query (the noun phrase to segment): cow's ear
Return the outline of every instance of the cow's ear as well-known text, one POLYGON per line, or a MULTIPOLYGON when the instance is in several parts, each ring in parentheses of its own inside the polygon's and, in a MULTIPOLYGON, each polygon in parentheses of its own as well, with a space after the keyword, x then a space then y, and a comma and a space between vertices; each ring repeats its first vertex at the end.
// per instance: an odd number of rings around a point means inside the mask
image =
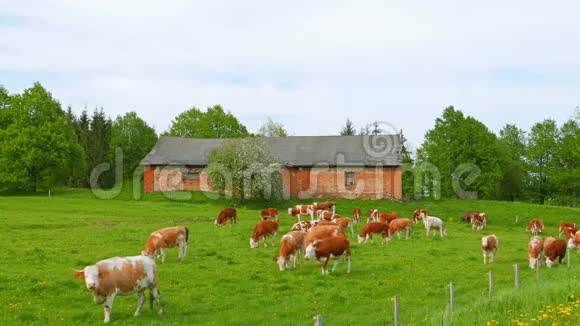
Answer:
POLYGON ((84 277, 84 271, 76 271, 74 275, 75 278, 79 279, 83 279, 84 277))

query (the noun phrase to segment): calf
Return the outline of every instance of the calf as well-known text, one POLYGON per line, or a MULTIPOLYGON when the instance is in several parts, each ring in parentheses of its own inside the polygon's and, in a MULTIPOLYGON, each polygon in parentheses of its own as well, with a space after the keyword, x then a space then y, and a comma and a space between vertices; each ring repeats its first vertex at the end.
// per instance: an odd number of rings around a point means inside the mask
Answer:
POLYGON ((354 223, 359 223, 361 220, 361 212, 360 208, 354 208, 353 213, 353 217, 354 223))
POLYGON ((236 209, 232 208, 225 208, 220 211, 220 212, 218 216, 214 221, 215 226, 224 225, 227 223, 227 220, 230 220, 231 224, 236 224, 237 213, 236 209))
POLYGON ((487 263, 486 259, 488 258, 489 262, 492 263, 494 262, 498 247, 498 240, 496 236, 494 235, 490 235, 486 236, 481 239, 483 256, 483 263, 485 264, 487 263))
POLYGON ((278 228, 278 222, 269 220, 258 223, 255 227, 252 236, 249 241, 251 248, 256 248, 259 246, 259 242, 262 238, 263 240, 264 247, 267 247, 266 240, 266 236, 272 236, 272 246, 275 246, 275 240, 278 228))
POLYGON ((421 214, 424 224, 426 230, 426 234, 428 238, 431 229, 438 229, 441 237, 447 236, 447 232, 443 224, 443 222, 440 218, 421 214))
POLYGON ((389 223, 393 220, 398 218, 398 214, 395 212, 386 213, 382 213, 375 209, 373 210, 368 210, 367 213, 367 223, 372 222, 378 222, 389 223))
POLYGON ((580 230, 577 230, 574 235, 569 238, 568 241, 568 248, 572 250, 572 249, 576 248, 577 253, 580 253, 580 230))
POLYGON ((313 219, 314 221, 314 214, 315 210, 313 206, 311 205, 295 205, 297 206, 288 209, 288 215, 290 215, 298 218, 299 222, 301 222, 301 216, 306 215, 310 215, 312 221, 313 219))
POLYGON ((323 240, 316 240, 306 247, 305 259, 317 259, 321 264, 322 274, 328 274, 327 266, 329 261, 332 257, 336 257, 332 271, 335 271, 338 264, 339 256, 345 255, 347 263, 347 273, 350 273, 351 269, 351 257, 350 242, 344 237, 331 237, 323 240))
POLYGON ((367 241, 372 238, 372 235, 377 234, 381 234, 383 237, 383 243, 387 239, 389 232, 389 223, 376 222, 372 222, 367 224, 362 228, 361 232, 358 237, 358 242, 359 244, 367 241))
POLYGON ((543 219, 532 219, 528 225, 526 229, 527 232, 531 232, 532 234, 536 235, 539 233, 543 232, 544 228, 543 219))
POLYGON ((164 263, 167 252, 167 248, 178 247, 178 261, 182 261, 186 254, 188 242, 189 232, 188 227, 175 226, 177 227, 170 227, 161 229, 156 231, 151 234, 146 244, 142 254, 154 258, 159 258, 160 255, 162 263, 164 263))
POLYGON ((338 225, 330 225, 326 226, 317 226, 310 229, 310 231, 306 234, 304 246, 308 247, 313 241, 325 239, 331 237, 346 237, 342 228, 338 225))
POLYGON ((294 224, 291 229, 291 231, 301 231, 308 232, 313 225, 312 225, 311 221, 303 221, 294 224))
POLYGON ((263 210, 262 210, 260 214, 260 219, 263 220, 267 220, 268 218, 272 218, 277 221, 279 220, 279 211, 275 208, 267 208, 263 210))
POLYGON ((566 244, 565 240, 561 239, 557 239, 552 237, 548 237, 544 242, 544 255, 547 267, 551 267, 557 260, 561 264, 565 256, 566 252, 566 244))
POLYGON ((561 238, 564 233, 566 228, 570 228, 574 229, 576 228, 576 224, 575 223, 561 222, 560 221, 559 230, 559 237, 561 238))
POLYGON ((542 257, 543 245, 543 241, 541 237, 539 236, 533 236, 530 240, 528 244, 529 264, 530 269, 535 269, 538 265, 538 268, 542 257))
POLYGON ((275 261, 277 261, 280 271, 284 271, 288 268, 290 268, 290 264, 292 263, 293 268, 296 269, 296 261, 298 256, 304 254, 304 248, 305 232, 301 231, 291 231, 283 236, 281 240, 280 247, 279 256, 272 259, 275 261))
POLYGON ((160 302, 160 294, 158 288, 156 265, 153 259, 147 256, 133 256, 131 257, 116 257, 102 260, 94 265, 86 266, 82 271, 78 271, 74 274, 75 278, 84 279, 87 288, 92 292, 95 304, 104 304, 104 323, 110 322, 110 316, 114 300, 117 295, 128 295, 137 292, 138 296, 138 305, 134 315, 139 316, 141 312, 145 299, 144 293, 145 289, 149 289, 151 296, 151 301, 155 298, 160 316, 164 312, 160 302))
POLYGON ((472 213, 471 219, 472 229, 483 230, 483 229, 486 225, 487 215, 484 213, 474 213, 476 212, 472 213))
POLYGON ((319 220, 320 219, 329 221, 336 217, 339 217, 339 215, 333 213, 325 210, 318 210, 317 209, 316 214, 319 220))
POLYGON ((339 225, 344 229, 350 228, 351 233, 352 234, 350 235, 354 237, 354 233, 353 222, 350 218, 342 217, 334 217, 333 222, 339 225))
POLYGON ((404 230, 406 231, 406 235, 405 239, 407 240, 410 238, 410 234, 412 221, 410 219, 404 218, 400 218, 402 219, 396 219, 392 221, 389 225, 388 237, 389 241, 391 239, 393 234, 397 233, 399 240, 401 237, 400 231, 404 230))
POLYGON ((479 214, 479 212, 477 211, 466 211, 462 217, 461 220, 468 223, 471 221, 471 216, 472 218, 473 213, 479 214))
POLYGON ((333 215, 336 211, 336 206, 335 202, 324 202, 318 203, 314 202, 312 206, 314 207, 314 210, 327 210, 332 211, 333 215))
POLYGON ((428 211, 425 209, 419 209, 414 211, 413 218, 414 223, 418 223, 419 219, 422 219, 423 217, 428 215, 428 211))

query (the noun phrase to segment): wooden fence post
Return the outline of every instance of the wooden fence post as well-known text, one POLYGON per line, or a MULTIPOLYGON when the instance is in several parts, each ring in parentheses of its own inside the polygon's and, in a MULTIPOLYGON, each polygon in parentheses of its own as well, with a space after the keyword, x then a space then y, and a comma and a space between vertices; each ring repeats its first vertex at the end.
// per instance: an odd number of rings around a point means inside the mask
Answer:
POLYGON ((322 315, 318 314, 316 317, 316 319, 315 326, 322 326, 323 324, 322 315))
POLYGON ((394 304, 394 324, 395 326, 399 326, 400 325, 399 318, 399 303, 398 296, 394 296, 393 298, 394 304))
POLYGON ((514 265, 514 269, 515 287, 516 289, 519 288, 520 283, 519 280, 519 266, 517 263, 514 265))
POLYGON ((489 271, 489 298, 491 299, 493 295, 493 272, 491 271, 489 271))
POLYGON ((449 286, 450 290, 450 310, 452 314, 454 311, 454 286, 453 282, 450 282, 449 286))

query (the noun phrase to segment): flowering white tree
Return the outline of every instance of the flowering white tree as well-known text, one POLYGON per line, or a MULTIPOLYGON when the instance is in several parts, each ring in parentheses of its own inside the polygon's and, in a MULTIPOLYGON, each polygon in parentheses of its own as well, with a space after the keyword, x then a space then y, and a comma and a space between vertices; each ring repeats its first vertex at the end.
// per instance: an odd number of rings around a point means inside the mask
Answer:
POLYGON ((228 141, 219 149, 212 151, 208 158, 208 166, 206 171, 209 176, 212 187, 216 190, 225 192, 230 190, 240 196, 241 203, 249 196, 260 198, 267 200, 280 198, 282 191, 282 186, 280 172, 281 166, 276 156, 268 150, 263 142, 259 139, 246 138, 228 141))

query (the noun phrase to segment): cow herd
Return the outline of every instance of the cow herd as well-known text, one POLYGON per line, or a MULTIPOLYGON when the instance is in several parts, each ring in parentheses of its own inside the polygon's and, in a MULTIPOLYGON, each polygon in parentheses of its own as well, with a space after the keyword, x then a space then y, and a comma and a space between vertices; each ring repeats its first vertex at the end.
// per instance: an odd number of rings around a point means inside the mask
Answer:
MULTIPOLYGON (((144 291, 149 289, 151 300, 151 307, 156 301, 159 315, 163 313, 159 292, 155 259, 160 258, 164 264, 168 248, 178 247, 178 261, 183 261, 187 251, 189 232, 187 227, 177 226, 157 230, 151 234, 140 256, 116 257, 102 260, 75 273, 76 278, 84 278, 86 286, 92 293, 95 304, 104 304, 104 321, 109 323, 112 306, 116 295, 138 294, 138 303, 135 316, 139 315, 145 300, 144 291)), ((298 219, 291 229, 280 238, 279 255, 273 258, 282 272, 290 268, 296 269, 298 259, 302 257, 300 265, 304 264, 304 259, 319 260, 322 274, 328 274, 328 265, 332 257, 336 259, 332 271, 336 269, 339 257, 345 257, 348 274, 351 270, 351 246, 346 234, 347 229, 354 238, 353 224, 361 222, 361 209, 355 208, 353 212, 353 219, 336 215, 336 204, 332 202, 322 202, 309 205, 297 205, 288 209, 288 214, 298 219), (310 220, 302 220, 301 216, 310 216, 310 220)), ((412 218, 400 218, 396 212, 381 212, 375 209, 367 210, 367 222, 363 227, 357 238, 359 244, 365 243, 375 235, 382 236, 383 242, 391 240, 395 233, 400 240, 403 231, 406 239, 410 238, 412 225, 422 220, 428 237, 433 229, 443 239, 447 234, 443 219, 429 215, 427 209, 419 209, 415 211, 412 218)), ((551 237, 544 239, 537 234, 544 232, 543 219, 533 219, 525 230, 534 234, 528 243, 529 265, 532 270, 545 263, 550 268, 556 261, 562 263, 567 248, 575 249, 580 253, 580 231, 574 223, 561 222, 559 230, 559 237, 565 234, 568 241, 551 237)), ((259 213, 260 221, 255 227, 249 240, 250 248, 259 248, 260 240, 265 248, 267 245, 267 237, 271 237, 272 246, 276 245, 280 215, 276 208, 266 208, 259 213)), ((480 238, 484 264, 494 263, 499 243, 497 236, 492 234, 480 238)), ((487 214, 474 211, 466 211, 461 220, 471 223, 472 229, 483 230, 487 225, 487 214)), ((236 208, 223 208, 213 222, 217 226, 228 224, 236 225, 237 213, 236 208)))

